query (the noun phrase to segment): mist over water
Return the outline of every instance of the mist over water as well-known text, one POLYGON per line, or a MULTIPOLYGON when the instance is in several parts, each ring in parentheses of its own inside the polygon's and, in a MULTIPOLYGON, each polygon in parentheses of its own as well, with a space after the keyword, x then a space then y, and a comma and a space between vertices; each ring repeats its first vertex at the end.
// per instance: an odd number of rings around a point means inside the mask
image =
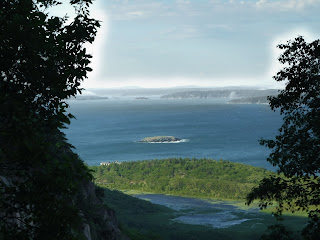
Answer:
POLYGON ((65 131, 70 142, 76 147, 76 151, 85 162, 90 165, 98 165, 102 162, 113 161, 132 161, 178 157, 222 159, 272 169, 272 166, 265 160, 270 152, 266 147, 259 145, 258 140, 262 138, 274 138, 282 121, 279 113, 271 111, 268 105, 250 104, 227 104, 225 99, 182 99, 176 100, 166 99, 133 100, 113 99, 104 100, 70 101, 70 112, 78 118, 72 121, 71 125, 65 131), (189 140, 174 144, 159 144, 137 143, 141 139, 154 136, 172 136, 189 140))

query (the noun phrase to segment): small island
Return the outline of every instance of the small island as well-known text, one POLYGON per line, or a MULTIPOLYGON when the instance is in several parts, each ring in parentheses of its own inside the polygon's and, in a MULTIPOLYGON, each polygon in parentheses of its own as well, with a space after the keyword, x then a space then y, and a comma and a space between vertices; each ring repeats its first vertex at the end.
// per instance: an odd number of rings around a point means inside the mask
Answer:
POLYGON ((167 143, 178 142, 182 140, 182 139, 172 136, 157 136, 153 137, 147 137, 137 142, 144 143, 167 143))

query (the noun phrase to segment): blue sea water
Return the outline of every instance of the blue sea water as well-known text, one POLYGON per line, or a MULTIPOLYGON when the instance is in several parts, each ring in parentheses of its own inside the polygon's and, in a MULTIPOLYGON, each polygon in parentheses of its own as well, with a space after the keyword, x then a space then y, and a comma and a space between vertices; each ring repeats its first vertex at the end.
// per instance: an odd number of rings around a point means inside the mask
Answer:
POLYGON ((271 151, 257 142, 261 138, 274 138, 282 122, 279 113, 271 111, 268 105, 250 104, 227 104, 225 99, 181 99, 177 100, 157 99, 142 100, 118 99, 105 99, 103 100, 76 100, 70 101, 70 112, 77 117, 72 120, 71 124, 65 132, 70 142, 76 147, 76 151, 88 165, 98 165, 102 162, 113 161, 132 161, 167 158, 172 157, 187 157, 220 159, 272 169, 272 166, 265 160, 271 151), (189 141, 178 143, 164 143, 160 144, 144 143, 136 142, 146 137, 165 135, 180 137, 189 141))

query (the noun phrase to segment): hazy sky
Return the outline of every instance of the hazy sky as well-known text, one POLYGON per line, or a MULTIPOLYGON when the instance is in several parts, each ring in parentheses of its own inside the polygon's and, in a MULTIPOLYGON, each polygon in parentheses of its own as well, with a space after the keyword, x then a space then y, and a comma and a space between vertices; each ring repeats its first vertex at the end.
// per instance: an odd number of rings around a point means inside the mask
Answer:
POLYGON ((275 48, 277 44, 293 38, 299 35, 305 36, 309 42, 320 37, 320 0, 175 0, 96 0, 92 10, 92 15, 103 21, 96 41, 90 49, 94 56, 92 66, 94 70, 82 86, 88 88, 133 86, 150 87, 167 87, 187 85, 212 86, 247 85, 275 86, 276 82, 271 78, 279 67, 277 59, 280 52, 275 48))

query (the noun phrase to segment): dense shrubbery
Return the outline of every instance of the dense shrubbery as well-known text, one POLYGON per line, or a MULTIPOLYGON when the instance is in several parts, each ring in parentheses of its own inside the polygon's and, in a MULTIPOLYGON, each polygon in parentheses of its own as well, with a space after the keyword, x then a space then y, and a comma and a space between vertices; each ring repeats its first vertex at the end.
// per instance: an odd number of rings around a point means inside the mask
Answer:
POLYGON ((94 176, 98 184, 111 188, 124 190, 133 189, 148 192, 170 194, 185 196, 208 197, 222 199, 244 199, 253 187, 257 186, 260 180, 272 173, 264 169, 242 164, 225 161, 218 161, 207 159, 169 158, 171 159, 144 161, 128 162, 124 162, 120 164, 113 163, 108 166, 95 166, 90 168, 94 170, 94 176))

